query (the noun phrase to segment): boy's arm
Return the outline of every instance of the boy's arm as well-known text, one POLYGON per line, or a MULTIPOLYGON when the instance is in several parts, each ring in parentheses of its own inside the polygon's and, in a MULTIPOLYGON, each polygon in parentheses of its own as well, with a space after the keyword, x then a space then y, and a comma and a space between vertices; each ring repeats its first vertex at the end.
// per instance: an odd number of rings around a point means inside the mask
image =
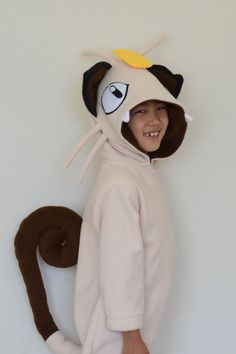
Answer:
POLYGON ((131 341, 136 342, 140 341, 141 339, 142 341, 142 337, 139 329, 135 329, 132 331, 125 331, 121 332, 123 337, 124 343, 131 341))
MULTIPOLYGON (((106 316, 106 325, 108 329, 120 331, 132 331, 141 328, 143 324, 144 304, 144 273, 143 242, 140 227, 139 209, 138 196, 135 187, 122 180, 116 184, 109 187, 104 193, 99 206, 99 217, 97 220, 99 239, 99 271, 101 292, 106 316)), ((131 335, 126 333, 125 337, 131 335)))
POLYGON ((123 332, 122 331, 123 337, 123 343, 122 354, 150 354, 150 351, 145 342, 144 342, 139 329, 131 331, 123 332))

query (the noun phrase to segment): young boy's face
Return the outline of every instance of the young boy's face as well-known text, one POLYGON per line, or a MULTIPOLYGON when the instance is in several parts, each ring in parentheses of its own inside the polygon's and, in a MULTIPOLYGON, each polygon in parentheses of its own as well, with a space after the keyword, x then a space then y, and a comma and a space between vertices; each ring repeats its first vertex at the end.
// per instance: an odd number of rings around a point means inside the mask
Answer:
POLYGON ((157 100, 149 100, 139 104, 130 110, 130 120, 128 124, 131 130, 139 144, 143 148, 145 152, 149 152, 154 151, 158 149, 167 129, 168 124, 169 120, 167 111, 165 103, 157 100))

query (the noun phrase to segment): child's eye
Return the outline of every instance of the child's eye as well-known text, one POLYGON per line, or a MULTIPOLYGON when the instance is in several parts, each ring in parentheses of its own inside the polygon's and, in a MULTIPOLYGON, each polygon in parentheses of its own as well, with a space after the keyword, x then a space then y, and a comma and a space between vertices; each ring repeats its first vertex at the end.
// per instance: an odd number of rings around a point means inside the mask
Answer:
POLYGON ((135 111, 134 114, 145 113, 145 110, 143 109, 142 109, 135 111))
POLYGON ((156 108, 158 109, 157 110, 167 109, 166 108, 165 106, 160 106, 156 108))

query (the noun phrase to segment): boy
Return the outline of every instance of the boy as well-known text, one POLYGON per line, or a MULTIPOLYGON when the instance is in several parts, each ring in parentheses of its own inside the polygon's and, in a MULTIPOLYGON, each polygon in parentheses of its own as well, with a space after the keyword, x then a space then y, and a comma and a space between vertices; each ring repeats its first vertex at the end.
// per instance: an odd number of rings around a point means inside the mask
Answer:
POLYGON ((183 139, 186 129, 186 122, 183 108, 173 95, 178 96, 183 80, 180 75, 174 75, 161 66, 152 66, 149 70, 131 67, 122 60, 111 65, 106 62, 97 63, 84 74, 83 97, 88 110, 94 115, 95 127, 101 134, 92 153, 92 157, 99 150, 103 159, 83 215, 83 223, 77 268, 75 298, 75 320, 81 343, 88 353, 101 354, 141 354, 154 353, 155 349, 154 341, 169 292, 173 261, 173 246, 172 231, 165 199, 158 173, 153 167, 156 159, 169 156, 177 150, 183 139), (169 89, 160 83, 160 79, 169 89))
POLYGON ((68 160, 67 166, 74 157, 93 134, 99 134, 98 140, 88 157, 81 174, 83 178, 88 165, 99 149, 103 159, 83 214, 83 221, 80 233, 80 239, 75 290, 75 321, 81 345, 75 345, 65 339, 61 332, 54 326, 50 333, 43 336, 54 354, 155 354, 155 338, 169 292, 173 262, 173 243, 172 232, 167 206, 158 173, 153 167, 156 160, 167 157, 174 153, 182 143, 187 127, 184 110, 180 102, 176 99, 182 87, 183 79, 182 75, 174 75, 164 66, 154 65, 143 56, 126 50, 116 50, 114 56, 104 52, 98 54, 106 58, 106 62, 99 62, 84 73, 83 82, 83 97, 85 105, 92 115, 93 128, 82 140, 68 160))

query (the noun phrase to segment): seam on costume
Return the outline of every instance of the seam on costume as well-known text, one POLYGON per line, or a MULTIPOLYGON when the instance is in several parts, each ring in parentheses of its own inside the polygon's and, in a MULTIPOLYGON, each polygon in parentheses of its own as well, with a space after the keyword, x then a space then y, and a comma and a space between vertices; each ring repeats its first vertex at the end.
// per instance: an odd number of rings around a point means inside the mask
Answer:
MULTIPOLYGON (((99 309, 99 315, 97 317, 97 323, 93 339, 92 349, 92 353, 94 353, 94 348, 95 344, 98 331, 100 320, 101 322, 101 311, 102 305, 99 309)), ((99 300, 102 304, 102 301, 101 294, 98 299, 98 302, 99 300)))
POLYGON ((143 316, 143 314, 141 314, 139 315, 131 316, 123 318, 118 318, 114 319, 110 317, 107 316, 107 319, 114 321, 127 320, 128 319, 135 318, 139 318, 143 316))
POLYGON ((122 162, 117 161, 113 161, 104 159, 105 161, 105 163, 115 164, 119 164, 132 165, 145 166, 149 166, 150 164, 149 162, 145 163, 139 162, 141 163, 137 162, 138 163, 133 162, 125 161, 127 162, 120 161, 122 162))

